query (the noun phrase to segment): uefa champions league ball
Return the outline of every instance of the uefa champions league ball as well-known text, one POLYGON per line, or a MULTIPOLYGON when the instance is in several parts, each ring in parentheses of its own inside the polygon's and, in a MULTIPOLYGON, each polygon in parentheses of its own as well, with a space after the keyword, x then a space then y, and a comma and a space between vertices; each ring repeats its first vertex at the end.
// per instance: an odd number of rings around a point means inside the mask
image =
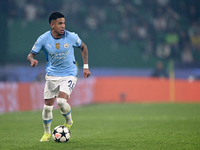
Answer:
POLYGON ((52 137, 54 141, 59 142, 67 142, 70 138, 70 134, 71 136, 70 130, 66 127, 62 125, 58 125, 60 126, 55 127, 52 133, 52 137))

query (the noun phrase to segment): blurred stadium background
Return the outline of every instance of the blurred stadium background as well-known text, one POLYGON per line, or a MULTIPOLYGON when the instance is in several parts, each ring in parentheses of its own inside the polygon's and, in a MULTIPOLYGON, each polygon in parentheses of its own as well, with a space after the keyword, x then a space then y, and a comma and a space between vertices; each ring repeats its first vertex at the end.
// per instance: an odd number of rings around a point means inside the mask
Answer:
MULTIPOLYGON (((48 16, 53 11, 60 11, 66 16, 66 29, 78 33, 81 39, 87 44, 89 51, 89 63, 92 74, 91 79, 88 81, 92 86, 86 91, 85 95, 92 92, 94 82, 99 78, 104 77, 114 77, 132 78, 137 77, 142 78, 158 77, 158 88, 159 90, 160 77, 165 78, 167 87, 169 82, 169 97, 157 98, 157 100, 162 99, 177 99, 174 91, 176 88, 173 77, 178 81, 193 82, 199 85, 189 91, 187 90, 190 88, 182 86, 183 90, 179 89, 180 92, 187 93, 187 95, 195 95, 198 91, 199 86, 200 70, 200 1, 196 0, 106 0, 108 1, 96 0, 95 1, 87 0, 0 0, 0 24, 1 28, 0 33, 0 66, 1 98, 0 102, 2 106, 1 112, 15 110, 14 108, 10 110, 6 106, 7 97, 5 93, 10 93, 9 89, 13 89, 17 90, 26 83, 37 91, 37 87, 35 81, 43 82, 45 73, 45 61, 43 53, 38 56, 39 64, 36 68, 31 68, 26 58, 32 47, 39 35, 50 29, 48 22, 48 16), (158 64, 165 69, 161 71, 154 72, 158 64)), ((128 85, 123 85, 118 91, 119 100, 130 99, 135 99, 134 95, 130 97, 122 90, 128 85)), ((75 50, 76 59, 80 67, 79 78, 82 78, 82 58, 79 50, 75 50)), ((87 84, 87 81, 80 79, 79 92, 87 84)), ((89 94, 90 99, 86 98, 86 103, 90 103, 94 98, 89 94)), ((13 96, 20 100, 19 92, 13 96)), ((120 78, 115 78, 117 79, 109 84, 116 83, 120 78)), ((197 94, 194 101, 200 101, 197 94)), ((141 99, 149 99, 148 96, 141 99)), ((76 101, 77 105, 82 102, 76 101)), ((29 107, 33 110, 33 105, 29 107)), ((21 94, 25 93, 22 89, 21 94)), ((113 100, 113 97, 108 99, 113 100)), ((98 87, 104 88, 99 85, 98 87)), ((189 98, 182 96, 186 99, 189 98)), ((152 84, 148 81, 147 83, 152 84)))

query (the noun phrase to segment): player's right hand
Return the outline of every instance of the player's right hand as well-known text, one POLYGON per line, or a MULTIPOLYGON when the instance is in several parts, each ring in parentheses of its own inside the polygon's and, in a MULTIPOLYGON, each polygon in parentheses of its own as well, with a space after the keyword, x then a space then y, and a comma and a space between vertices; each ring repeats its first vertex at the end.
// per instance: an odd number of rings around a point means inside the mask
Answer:
POLYGON ((91 74, 92 73, 88 70, 90 69, 85 69, 84 68, 83 73, 84 78, 88 78, 91 74))
POLYGON ((34 67, 38 64, 38 61, 34 59, 31 61, 31 66, 34 67))

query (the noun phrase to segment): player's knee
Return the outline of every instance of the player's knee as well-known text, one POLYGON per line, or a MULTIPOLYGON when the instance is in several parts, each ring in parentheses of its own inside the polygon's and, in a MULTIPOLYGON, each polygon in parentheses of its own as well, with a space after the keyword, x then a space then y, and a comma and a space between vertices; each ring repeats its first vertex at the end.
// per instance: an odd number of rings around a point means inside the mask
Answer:
POLYGON ((68 113, 71 109, 70 105, 68 104, 66 99, 62 98, 57 98, 57 103, 61 111, 61 113, 68 113))
POLYGON ((64 103, 68 103, 66 102, 67 100, 63 98, 57 98, 57 103, 60 108, 63 107, 64 103))
POLYGON ((44 105, 43 109, 48 112, 52 111, 53 110, 53 106, 44 105))

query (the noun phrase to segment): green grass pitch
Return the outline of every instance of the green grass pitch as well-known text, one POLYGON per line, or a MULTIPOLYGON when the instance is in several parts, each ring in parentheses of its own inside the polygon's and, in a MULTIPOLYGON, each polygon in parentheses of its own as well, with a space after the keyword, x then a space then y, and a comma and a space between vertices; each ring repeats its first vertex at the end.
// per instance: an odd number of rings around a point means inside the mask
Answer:
MULTIPOLYGON (((72 112, 74 124, 71 130, 72 134, 70 140, 66 143, 57 143, 52 140, 48 142, 39 142, 39 140, 43 134, 43 128, 41 115, 41 111, 24 112, 20 112, 0 114, 0 150, 77 150, 152 150, 200 150, 200 104, 131 104, 121 103, 119 104, 100 104, 88 105, 80 107, 76 107, 72 108, 72 112)), ((54 110, 53 113, 52 129, 58 125, 63 124, 64 119, 59 110, 54 110)))

